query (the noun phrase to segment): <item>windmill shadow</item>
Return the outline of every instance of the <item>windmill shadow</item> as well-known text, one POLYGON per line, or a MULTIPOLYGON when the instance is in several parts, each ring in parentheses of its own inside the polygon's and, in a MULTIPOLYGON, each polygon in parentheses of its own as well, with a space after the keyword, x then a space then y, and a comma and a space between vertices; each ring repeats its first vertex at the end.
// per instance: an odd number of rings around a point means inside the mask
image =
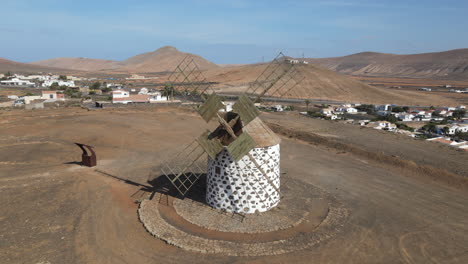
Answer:
MULTIPOLYGON (((180 193, 171 183, 165 175, 161 175, 148 180, 147 183, 152 186, 153 192, 150 198, 151 200, 156 192, 160 194, 169 196, 176 199, 186 199, 201 203, 206 204, 206 174, 202 173, 204 174, 199 174, 199 179, 189 191, 183 196, 180 193)), ((167 175, 170 177, 175 175, 167 175)))

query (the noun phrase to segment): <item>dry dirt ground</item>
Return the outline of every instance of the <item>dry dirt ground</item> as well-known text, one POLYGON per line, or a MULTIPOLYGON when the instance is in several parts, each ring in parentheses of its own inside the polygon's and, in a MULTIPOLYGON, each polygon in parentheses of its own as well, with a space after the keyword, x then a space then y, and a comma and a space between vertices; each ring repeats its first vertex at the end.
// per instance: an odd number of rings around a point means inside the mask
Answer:
POLYGON ((201 132, 205 125, 196 115, 176 108, 146 109, 131 108, 115 110, 88 111, 76 108, 57 110, 19 111, 0 112, 0 259, 1 263, 256 263, 468 263, 468 194, 464 187, 468 173, 466 163, 468 154, 431 143, 402 138, 392 134, 384 134, 330 122, 302 118, 295 115, 281 115, 265 114, 265 119, 278 131, 284 134, 282 145, 282 169, 288 176, 323 189, 345 202, 350 211, 349 218, 342 231, 331 240, 303 251, 271 257, 240 258, 192 253, 167 245, 148 234, 138 220, 136 199, 143 193, 138 183, 145 184, 152 167, 162 163, 168 156, 201 132), (95 146, 98 157, 98 168, 87 168, 77 165, 81 152, 72 142, 82 142, 95 146), (95 169, 126 180, 122 181, 105 175, 95 169), (449 180, 436 179, 434 172, 449 180), (378 159, 368 154, 375 153, 378 159))

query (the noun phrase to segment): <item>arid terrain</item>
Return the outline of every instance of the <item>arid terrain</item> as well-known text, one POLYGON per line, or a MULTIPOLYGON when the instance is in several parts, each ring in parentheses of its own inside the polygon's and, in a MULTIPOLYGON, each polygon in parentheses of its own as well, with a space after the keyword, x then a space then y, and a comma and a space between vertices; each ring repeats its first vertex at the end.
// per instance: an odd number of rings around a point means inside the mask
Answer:
MULTIPOLYGON (((463 89, 468 86, 467 77, 465 75, 467 50, 453 50, 448 52, 405 55, 382 54, 366 52, 338 58, 312 59, 305 59, 312 63, 307 65, 303 64, 297 65, 304 79, 294 90, 300 97, 321 100, 360 103, 435 106, 454 106, 468 103, 468 94, 457 94, 449 93, 448 89, 429 93, 418 91, 420 87, 440 87, 447 84, 463 89)), ((216 83, 214 87, 220 92, 227 94, 245 91, 249 86, 267 67, 268 63, 219 66, 197 55, 179 51, 174 47, 166 46, 153 51, 137 55, 122 61, 117 61, 87 58, 57 58, 29 63, 21 63, 0 59, 0 71, 24 72, 29 73, 39 72, 65 73, 85 77, 97 78, 104 82, 109 78, 128 84, 134 84, 142 87, 155 85, 160 88, 167 82, 170 75, 185 57, 190 56, 209 82, 216 83), (125 81, 132 73, 157 78, 137 81, 125 81)), ((298 97, 293 94, 288 97, 298 97)))
POLYGON ((262 118, 282 136, 281 151, 281 169, 287 176, 325 190, 345 203, 350 213, 342 231, 330 240, 307 249, 284 255, 246 258, 194 253, 171 246, 151 236, 138 220, 136 200, 150 196, 145 186, 149 176, 172 154, 201 133, 206 125, 196 114, 182 108, 168 107, 128 107, 89 111, 79 108, 51 109, 30 111, 18 110, 0 111, 0 198, 2 202, 0 217, 0 258, 2 263, 258 263, 468 263, 468 257, 468 153, 430 142, 422 141, 400 135, 322 120, 309 119, 293 113, 283 114, 263 113, 262 118), (98 167, 92 168, 79 166, 81 152, 72 142, 86 143, 94 146, 98 157, 98 167))
POLYGON ((341 57, 330 58, 306 59, 310 62, 338 72, 352 75, 369 76, 392 77, 428 78, 457 79, 466 80, 468 76, 468 49, 449 50, 451 51, 403 55, 369 52, 364 52, 341 57))
MULTIPOLYGON (((378 103, 383 104, 388 103, 418 105, 455 105, 460 104, 460 100, 456 98, 451 98, 450 95, 444 94, 423 93, 413 90, 400 90, 388 89, 367 84, 343 74, 339 74, 335 72, 313 65, 300 65, 297 67, 304 79, 299 85, 295 87, 293 97, 298 94, 305 98, 323 99, 350 102, 371 103, 378 103)), ((255 64, 242 66, 211 69, 203 72, 208 80, 221 83, 217 86, 224 93, 245 91, 248 87, 248 83, 255 81, 258 76, 264 71, 267 66, 266 64, 255 64)), ((468 94, 460 95, 462 101, 468 98, 468 94)))
POLYGON ((13 72, 26 72, 30 73, 45 72, 71 72, 71 70, 68 70, 64 69, 45 66, 39 65, 35 65, 26 63, 22 63, 9 60, 2 58, 0 58, 0 73, 4 73, 8 71, 13 72))

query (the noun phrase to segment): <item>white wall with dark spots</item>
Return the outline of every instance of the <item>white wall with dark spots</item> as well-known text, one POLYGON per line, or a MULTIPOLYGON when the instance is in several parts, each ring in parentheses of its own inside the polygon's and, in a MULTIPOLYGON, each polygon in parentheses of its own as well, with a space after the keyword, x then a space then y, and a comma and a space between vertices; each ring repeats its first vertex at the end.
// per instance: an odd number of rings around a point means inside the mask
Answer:
POLYGON ((247 155, 237 162, 234 161, 229 152, 225 150, 218 154, 216 159, 209 159, 208 164, 206 201, 209 205, 217 209, 222 209, 231 212, 246 213, 265 212, 279 204, 280 199, 280 195, 271 184, 274 184, 279 190, 280 184, 280 144, 268 147, 254 148, 249 152, 261 168, 261 171, 247 155))

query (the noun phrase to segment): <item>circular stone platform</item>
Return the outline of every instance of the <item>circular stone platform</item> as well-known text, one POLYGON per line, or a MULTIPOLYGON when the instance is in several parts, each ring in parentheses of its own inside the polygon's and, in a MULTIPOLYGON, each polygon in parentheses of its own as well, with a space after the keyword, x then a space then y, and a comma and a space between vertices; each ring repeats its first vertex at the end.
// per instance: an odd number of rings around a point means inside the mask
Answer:
POLYGON ((280 205, 266 212, 253 214, 238 215, 214 209, 210 206, 199 202, 188 202, 185 200, 174 199, 173 206, 177 214, 189 222, 196 225, 212 230, 225 232, 248 233, 261 233, 287 229, 298 225, 308 218, 317 225, 325 218, 328 212, 328 202, 323 199, 319 199, 318 194, 306 196, 309 186, 303 184, 296 181, 292 181, 282 186, 282 193, 292 194, 293 189, 296 194, 305 194, 303 195, 285 195, 281 201, 280 205))
MULTIPOLYGON (((168 243, 187 250, 205 253, 213 253, 234 256, 254 256, 282 254, 307 248, 329 239, 339 232, 345 223, 348 215, 348 211, 343 204, 331 195, 316 187, 297 180, 285 178, 281 188, 283 197, 278 207, 265 213, 249 214, 245 216, 216 210, 198 201, 203 201, 203 197, 180 200, 159 192, 150 200, 143 200, 138 211, 140 219, 148 231, 156 237, 168 243)), ((194 193, 204 194, 203 190, 199 190, 194 193)), ((198 188, 203 189, 203 185, 199 183, 198 188)))

